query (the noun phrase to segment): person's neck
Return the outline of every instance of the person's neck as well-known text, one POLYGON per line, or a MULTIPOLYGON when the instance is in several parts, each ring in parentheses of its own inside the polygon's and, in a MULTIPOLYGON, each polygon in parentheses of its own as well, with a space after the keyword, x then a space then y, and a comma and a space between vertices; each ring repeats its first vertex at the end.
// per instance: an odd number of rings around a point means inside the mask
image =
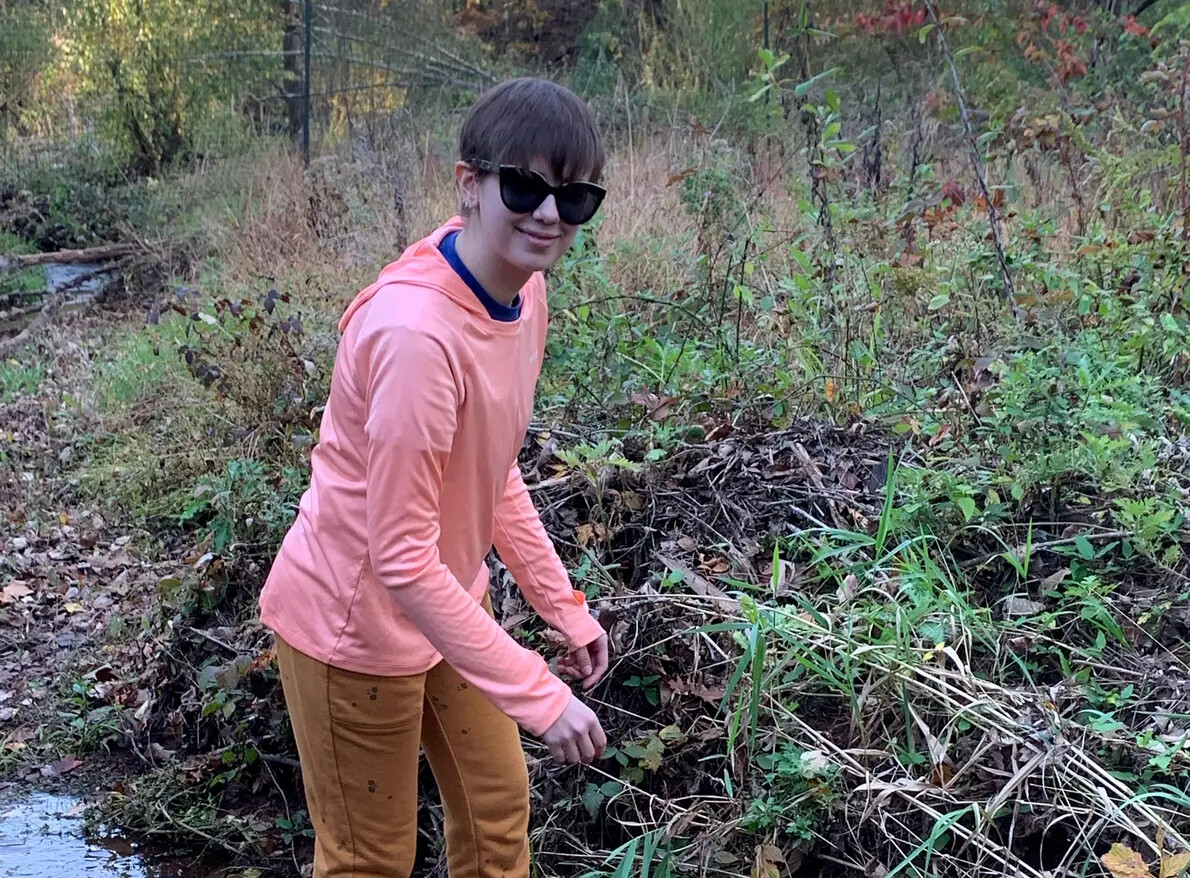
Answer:
POLYGON ((457 237, 455 245, 458 256, 492 298, 504 305, 511 306, 522 288, 528 281, 532 273, 514 268, 479 244, 477 236, 472 240, 465 227, 457 237))

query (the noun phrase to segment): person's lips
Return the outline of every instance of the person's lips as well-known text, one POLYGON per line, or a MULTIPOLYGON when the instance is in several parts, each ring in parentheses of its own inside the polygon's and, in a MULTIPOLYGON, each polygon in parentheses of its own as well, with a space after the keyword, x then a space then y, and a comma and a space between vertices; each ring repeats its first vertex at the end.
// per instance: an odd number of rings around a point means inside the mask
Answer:
POLYGON ((554 242, 560 235, 553 234, 522 228, 517 229, 528 238, 533 243, 539 246, 548 246, 554 242))

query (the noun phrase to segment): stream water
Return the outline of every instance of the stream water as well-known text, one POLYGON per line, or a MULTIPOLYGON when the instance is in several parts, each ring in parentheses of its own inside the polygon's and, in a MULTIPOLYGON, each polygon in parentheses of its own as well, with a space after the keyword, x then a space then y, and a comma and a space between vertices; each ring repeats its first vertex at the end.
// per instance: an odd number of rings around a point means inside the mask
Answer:
POLYGON ((76 798, 46 793, 36 793, 0 803, 0 878, 148 878, 198 878, 209 873, 183 865, 176 860, 166 861, 118 835, 85 834, 82 821, 83 803, 76 798))
MULTIPOLYGON (((81 277, 92 273, 102 266, 98 263, 80 263, 76 264, 50 263, 43 267, 46 278, 45 290, 47 294, 52 294, 70 285, 66 300, 62 305, 64 311, 91 303, 102 290, 107 278, 102 275, 91 277, 76 284, 71 283, 81 277)), ((5 319, 0 319, 0 333, 12 334, 18 332, 35 318, 36 310, 5 319)))
MULTIPOLYGON (((81 263, 75 264, 51 263, 46 266, 47 287, 50 292, 55 292, 80 277, 94 272, 102 266, 98 263, 81 263)), ((83 281, 76 286, 73 291, 77 295, 71 298, 90 298, 102 287, 106 279, 102 276, 96 276, 83 281)))

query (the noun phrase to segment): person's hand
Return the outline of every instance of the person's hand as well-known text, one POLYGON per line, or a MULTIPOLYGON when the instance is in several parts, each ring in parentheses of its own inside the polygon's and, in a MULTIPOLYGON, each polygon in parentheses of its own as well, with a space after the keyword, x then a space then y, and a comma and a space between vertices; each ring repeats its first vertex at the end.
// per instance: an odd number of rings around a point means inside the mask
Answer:
POLYGON ((603 755, 607 744, 606 736, 594 712, 573 695, 563 715, 541 736, 554 759, 562 764, 589 763, 603 755))
POLYGON ((597 684, 607 671, 609 663, 609 651, 608 638, 606 634, 589 645, 573 649, 564 657, 558 660, 558 668, 560 672, 575 679, 581 679, 583 691, 589 691, 597 684))

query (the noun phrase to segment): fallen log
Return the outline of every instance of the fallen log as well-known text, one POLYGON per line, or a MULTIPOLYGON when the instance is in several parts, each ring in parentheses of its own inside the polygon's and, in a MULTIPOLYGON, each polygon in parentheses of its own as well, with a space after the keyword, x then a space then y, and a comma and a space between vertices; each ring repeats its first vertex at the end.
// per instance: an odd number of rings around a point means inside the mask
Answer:
POLYGON ((73 263, 98 262, 121 257, 134 253, 139 249, 135 244, 110 244, 80 249, 71 249, 40 253, 0 256, 0 276, 26 268, 52 263, 73 263))

